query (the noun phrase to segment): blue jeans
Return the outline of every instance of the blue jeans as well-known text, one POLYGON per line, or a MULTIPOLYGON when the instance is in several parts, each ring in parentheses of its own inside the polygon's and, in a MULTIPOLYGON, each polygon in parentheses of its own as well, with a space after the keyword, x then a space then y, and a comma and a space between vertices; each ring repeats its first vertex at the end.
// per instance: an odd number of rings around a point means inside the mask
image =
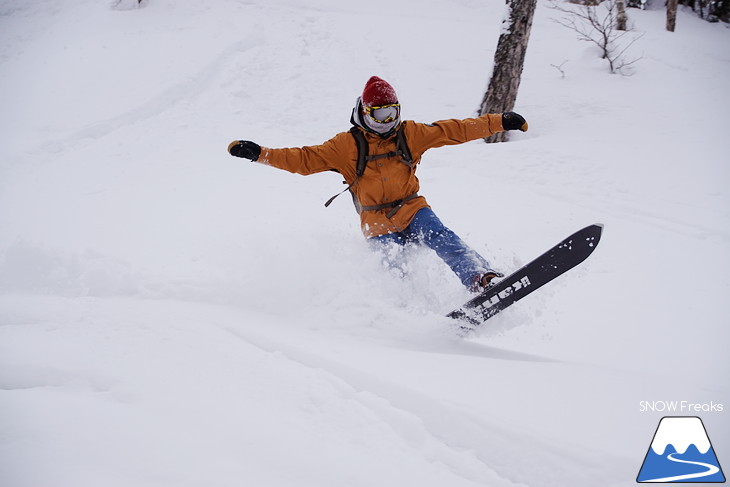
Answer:
POLYGON ((390 243, 402 246, 411 243, 423 244, 435 251, 438 256, 448 265, 466 287, 470 288, 473 284, 475 279, 487 272, 493 271, 488 261, 466 245, 454 232, 445 226, 430 208, 422 208, 417 213, 407 228, 401 232, 372 237, 368 240, 374 247, 382 250, 389 265, 397 268, 397 257, 387 252, 390 243))

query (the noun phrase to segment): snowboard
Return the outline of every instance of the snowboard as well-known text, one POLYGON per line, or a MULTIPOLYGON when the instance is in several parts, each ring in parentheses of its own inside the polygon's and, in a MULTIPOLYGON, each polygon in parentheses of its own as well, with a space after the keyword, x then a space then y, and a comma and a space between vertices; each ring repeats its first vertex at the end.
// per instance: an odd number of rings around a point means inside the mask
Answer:
POLYGON ((594 251, 600 240, 603 228, 603 224, 595 224, 584 228, 568 237, 549 250, 507 277, 488 288, 459 308, 449 313, 448 317, 461 320, 473 325, 480 325, 488 319, 541 287, 582 262, 594 251))

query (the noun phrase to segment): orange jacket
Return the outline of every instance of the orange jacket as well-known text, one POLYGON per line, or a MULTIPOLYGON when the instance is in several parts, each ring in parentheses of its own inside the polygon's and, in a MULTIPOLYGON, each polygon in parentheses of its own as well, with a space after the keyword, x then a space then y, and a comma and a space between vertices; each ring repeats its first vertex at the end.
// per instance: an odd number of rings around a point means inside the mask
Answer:
MULTIPOLYGON (((413 168, 408 167, 398 157, 386 158, 370 161, 361 177, 351 189, 362 206, 374 206, 398 200, 417 192, 419 188, 419 181, 415 174, 416 167, 425 151, 431 148, 457 144, 486 137, 503 130, 501 114, 487 114, 480 117, 461 120, 451 119, 428 124, 404 121, 404 134, 413 159, 413 168)), ((297 148, 287 148, 275 149, 262 147, 258 162, 299 174, 307 175, 334 169, 341 174, 349 185, 355 181, 358 154, 354 137, 348 132, 342 132, 320 145, 297 148)), ((360 215, 362 231, 367 238, 402 231, 408 226, 419 209, 429 206, 423 196, 408 200, 390 219, 386 215, 390 209, 362 211, 360 215)), ((364 132, 369 146, 369 155, 386 154, 395 150, 395 136, 385 139, 375 134, 364 132)))

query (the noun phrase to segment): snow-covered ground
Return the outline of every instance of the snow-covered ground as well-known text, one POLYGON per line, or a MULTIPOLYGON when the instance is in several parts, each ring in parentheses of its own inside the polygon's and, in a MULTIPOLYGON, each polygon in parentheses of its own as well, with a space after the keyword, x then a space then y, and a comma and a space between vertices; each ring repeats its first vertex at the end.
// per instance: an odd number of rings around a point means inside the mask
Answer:
POLYGON ((472 335, 461 338, 444 314, 469 297, 443 263, 426 251, 414 252, 410 274, 404 281, 386 272, 365 244, 347 196, 325 209, 322 202, 343 187, 335 173, 304 178, 228 156, 228 142, 242 137, 272 148, 316 144, 347 128, 351 108, 369 75, 379 75, 395 85, 407 119, 423 121, 473 116, 486 86, 503 12, 503 2, 444 0, 344 2, 337 0, 197 1, 147 0, 140 9, 116 10, 103 0, 0 2, 0 485, 9 487, 224 486, 632 486, 659 420, 664 415, 701 415, 721 464, 730 466, 730 373, 727 297, 730 293, 730 202, 727 134, 730 30, 680 11, 676 33, 665 32, 663 10, 628 11, 638 39, 628 55, 641 58, 630 76, 611 75, 596 50, 550 19, 558 14, 539 3, 516 110, 529 119, 530 131, 505 144, 472 143, 429 151, 419 170, 423 193, 446 224, 505 272, 516 268, 584 225, 605 223, 602 243, 587 262, 493 319, 472 335), (722 404, 724 411, 644 411, 643 401, 683 401, 701 405, 722 404))

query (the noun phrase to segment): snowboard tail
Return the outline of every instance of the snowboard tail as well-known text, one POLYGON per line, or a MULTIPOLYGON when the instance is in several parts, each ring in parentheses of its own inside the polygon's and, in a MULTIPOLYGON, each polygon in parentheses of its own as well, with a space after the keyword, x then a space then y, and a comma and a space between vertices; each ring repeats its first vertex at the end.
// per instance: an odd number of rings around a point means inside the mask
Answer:
POLYGON ((451 318, 464 320, 474 325, 478 325, 582 262, 594 251, 601 237, 603 224, 595 224, 584 228, 568 237, 552 248, 499 282, 485 290, 459 308, 446 315, 451 318))

